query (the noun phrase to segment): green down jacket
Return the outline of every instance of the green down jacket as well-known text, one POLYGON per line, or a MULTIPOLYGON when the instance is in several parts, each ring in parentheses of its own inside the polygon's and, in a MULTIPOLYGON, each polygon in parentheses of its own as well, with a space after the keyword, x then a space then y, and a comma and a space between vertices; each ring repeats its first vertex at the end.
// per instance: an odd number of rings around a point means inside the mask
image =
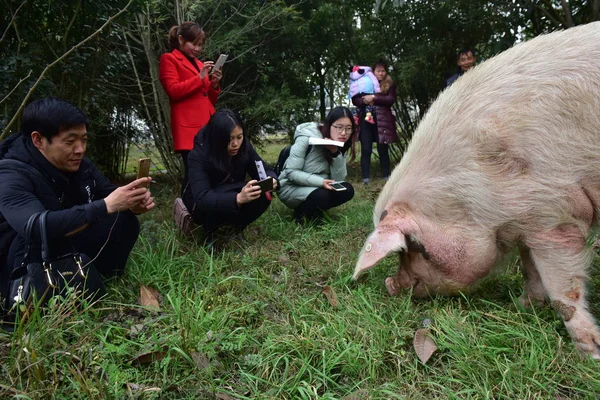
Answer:
POLYGON ((340 153, 329 164, 326 157, 327 148, 320 146, 313 146, 308 155, 309 137, 324 138, 315 122, 300 124, 296 129, 294 136, 294 143, 290 150, 290 154, 279 177, 280 188, 278 195, 281 201, 288 207, 293 209, 299 206, 316 188, 323 187, 324 179, 332 179, 336 181, 343 181, 346 177, 347 173, 345 156, 340 153))

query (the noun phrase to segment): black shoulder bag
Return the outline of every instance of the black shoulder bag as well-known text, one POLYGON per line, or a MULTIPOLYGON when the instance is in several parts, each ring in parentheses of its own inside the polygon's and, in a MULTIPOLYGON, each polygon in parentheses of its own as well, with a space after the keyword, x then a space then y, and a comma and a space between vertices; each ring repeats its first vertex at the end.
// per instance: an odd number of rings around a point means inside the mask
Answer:
POLYGON ((6 310, 15 311, 15 307, 29 304, 34 297, 44 305, 50 297, 57 295, 65 295, 67 288, 74 288, 79 298, 93 301, 107 294, 101 278, 87 255, 80 253, 71 245, 73 252, 55 259, 50 259, 46 227, 46 218, 48 211, 43 211, 32 215, 29 219, 25 230, 26 248, 24 257, 21 265, 14 269, 8 284, 8 289, 6 301, 6 310), (41 237, 41 261, 31 261, 32 247, 32 229, 37 220, 41 237))

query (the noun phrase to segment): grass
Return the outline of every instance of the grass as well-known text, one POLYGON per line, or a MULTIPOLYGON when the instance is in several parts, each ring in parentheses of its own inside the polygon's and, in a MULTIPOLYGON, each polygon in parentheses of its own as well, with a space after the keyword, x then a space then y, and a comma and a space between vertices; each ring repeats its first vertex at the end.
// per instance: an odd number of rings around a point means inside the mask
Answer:
MULTIPOLYGON (((123 277, 108 282, 109 297, 92 307, 77 308, 73 298, 55 301, 46 314, 36 310, 28 321, 18 326, 14 334, 0 333, 0 354, 2 358, 0 395, 23 399, 71 398, 114 399, 488 399, 592 399, 600 392, 598 364, 579 357, 560 319, 547 307, 526 312, 515 305, 523 283, 513 261, 505 272, 496 273, 470 295, 416 301, 407 296, 389 298, 382 280, 395 269, 396 260, 391 256, 358 283, 350 280, 357 254, 372 227, 371 211, 382 181, 365 188, 356 183, 357 195, 351 202, 329 213, 332 220, 320 226, 299 226, 292 221, 291 211, 276 200, 263 216, 247 229, 248 245, 241 249, 234 243, 226 243, 223 251, 211 251, 192 240, 180 239, 170 219, 170 209, 177 185, 157 179, 152 189, 158 200, 157 211, 141 217, 142 232, 123 277), (431 333, 439 349, 425 365, 418 360, 411 343, 426 318, 431 320, 431 333), (159 311, 138 306, 140 285, 155 287, 162 297, 159 311), (332 306, 321 292, 330 285, 340 305, 332 306)), ((274 161, 282 144, 265 146, 263 153, 268 161, 274 161)), ((596 278, 590 286, 591 304, 598 304, 599 282, 596 278)), ((349 178, 353 182, 360 182, 355 164, 349 178)))

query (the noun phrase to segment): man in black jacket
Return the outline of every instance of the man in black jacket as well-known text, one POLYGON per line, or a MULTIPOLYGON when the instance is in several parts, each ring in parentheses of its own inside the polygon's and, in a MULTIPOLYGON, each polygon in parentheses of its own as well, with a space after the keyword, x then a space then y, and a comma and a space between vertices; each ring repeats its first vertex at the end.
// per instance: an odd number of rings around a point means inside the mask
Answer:
MULTIPOLYGON (((85 156, 87 137, 87 119, 81 110, 69 103, 55 98, 43 98, 30 103, 23 112, 21 133, 14 134, 0 143, 0 244, 0 291, 4 294, 13 269, 23 258, 25 247, 24 231, 29 218, 33 213, 49 210, 46 223, 51 256, 58 256, 71 252, 73 247, 93 259, 98 272, 105 275, 115 274, 124 269, 128 256, 139 235, 139 224, 135 215, 144 213, 153 208, 155 204, 147 187, 151 178, 142 178, 122 187, 114 186, 85 156)), ((33 239, 39 243, 39 230, 34 228, 33 239)))
POLYGON ((448 78, 445 82, 445 88, 450 86, 461 76, 467 71, 471 69, 475 64, 476 60, 475 51, 469 48, 467 48, 460 51, 457 56, 457 64, 458 68, 457 73, 448 78))

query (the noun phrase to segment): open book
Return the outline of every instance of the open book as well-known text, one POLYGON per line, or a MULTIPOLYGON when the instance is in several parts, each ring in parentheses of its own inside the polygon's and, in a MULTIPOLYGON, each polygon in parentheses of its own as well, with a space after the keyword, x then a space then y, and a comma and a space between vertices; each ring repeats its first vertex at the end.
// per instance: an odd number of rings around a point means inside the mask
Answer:
POLYGON ((336 141, 330 139, 324 138, 318 138, 310 137, 309 140, 309 144, 312 145, 332 145, 340 147, 344 147, 344 142, 336 141))

